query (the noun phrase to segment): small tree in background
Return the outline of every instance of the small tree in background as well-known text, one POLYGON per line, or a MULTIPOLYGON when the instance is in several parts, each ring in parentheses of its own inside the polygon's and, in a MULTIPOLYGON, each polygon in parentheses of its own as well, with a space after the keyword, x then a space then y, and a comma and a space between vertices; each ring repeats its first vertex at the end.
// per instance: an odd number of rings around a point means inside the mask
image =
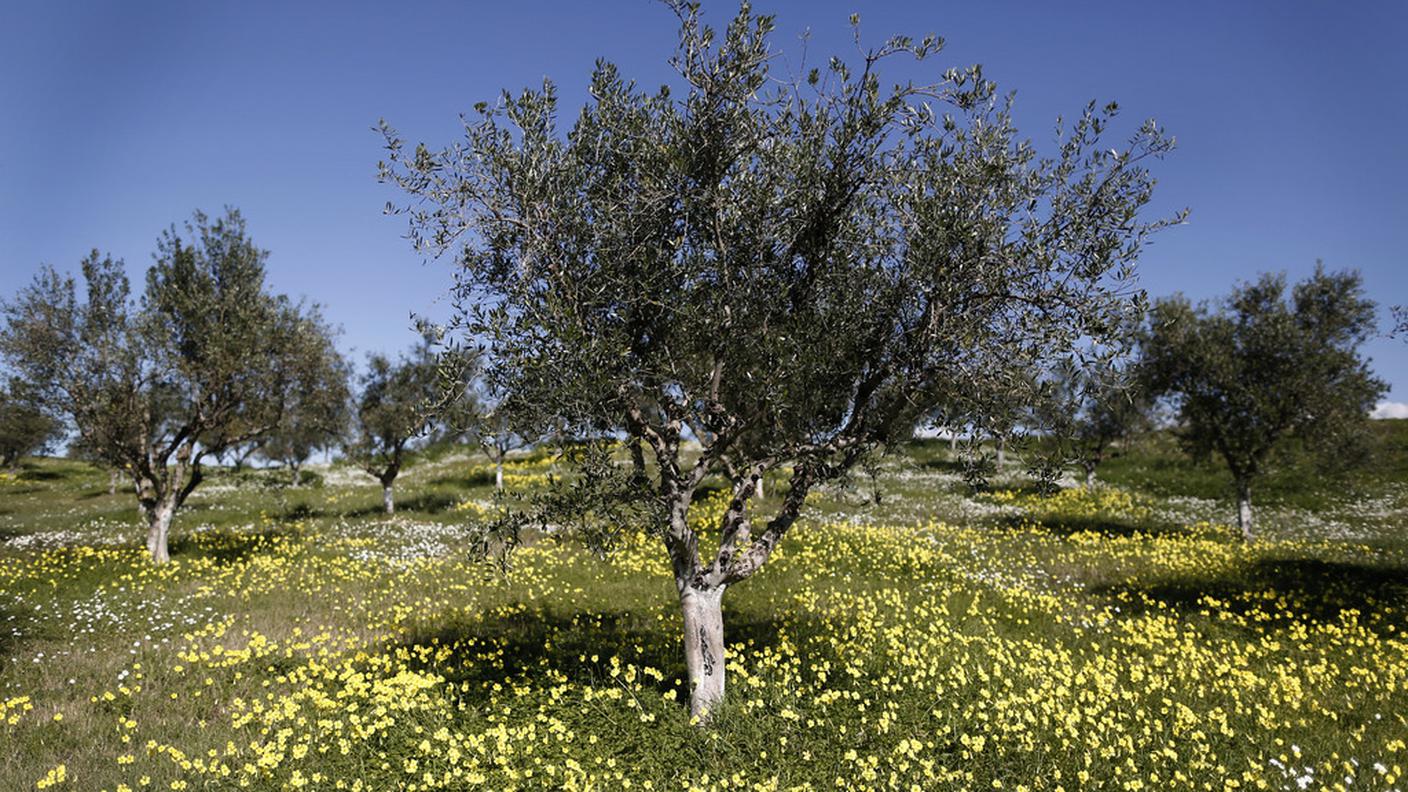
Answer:
POLYGON ((182 237, 173 227, 162 235, 141 300, 133 300, 122 263, 94 252, 81 264, 85 293, 81 301, 74 281, 47 267, 3 310, 8 324, 0 335, 0 349, 24 381, 35 387, 47 408, 64 415, 76 429, 81 446, 108 465, 131 475, 148 528, 147 546, 154 562, 169 561, 168 536, 173 516, 203 479, 202 458, 265 435, 281 415, 286 384, 291 381, 300 323, 296 308, 264 291, 264 263, 268 254, 254 245, 237 210, 213 222, 197 211, 182 237))
POLYGON ((606 546, 613 531, 645 524, 661 538, 680 598, 693 713, 703 716, 724 693, 723 594, 760 570, 798 518, 813 487, 844 475, 878 445, 907 438, 920 417, 945 404, 953 426, 977 425, 995 406, 1022 400, 1005 388, 1010 370, 1029 371, 1071 351, 1079 337, 1109 334, 1136 299, 1130 267, 1150 226, 1137 219, 1153 188, 1142 162, 1172 147, 1151 121, 1122 149, 1101 141, 1116 109, 1091 107, 1063 132, 1055 157, 1042 159, 1012 128, 1009 105, 977 68, 947 71, 937 84, 885 86, 877 69, 891 55, 928 58, 942 42, 894 37, 853 68, 838 60, 791 83, 772 74, 771 19, 743 8, 720 35, 702 25, 695 4, 673 3, 683 25, 676 57, 683 90, 643 91, 603 61, 591 79, 591 102, 561 131, 554 86, 480 106, 461 143, 437 153, 419 145, 411 153, 388 126, 385 177, 408 191, 412 239, 430 254, 456 249, 461 331, 486 347, 485 373, 515 425, 545 431, 562 421, 576 437, 599 442, 577 450, 578 475, 560 484, 562 497, 542 502, 554 520, 595 526, 587 537, 606 546), (696 491, 713 474, 725 478, 731 498, 707 558, 689 512, 696 491), (786 490, 770 513, 757 513, 757 481, 778 469, 788 471, 786 490), (631 462, 617 467, 607 451, 623 439, 631 462), (700 453, 683 449, 692 435, 700 453))
POLYGON ((312 306, 302 317, 303 327, 299 334, 299 344, 293 353, 295 361, 292 380, 288 385, 285 410, 258 450, 265 458, 283 464, 290 474, 290 484, 297 487, 302 466, 314 452, 336 446, 345 435, 350 417, 350 367, 335 346, 336 331, 326 324, 317 306, 312 306))
POLYGON ((1153 390, 1174 399, 1181 422, 1180 437, 1186 449, 1196 457, 1221 456, 1232 476, 1238 508, 1238 524, 1244 539, 1253 540, 1252 487, 1272 450, 1287 437, 1298 436, 1311 448, 1330 454, 1367 428, 1368 414, 1387 386, 1373 375, 1357 349, 1375 330, 1375 305, 1363 295, 1362 281, 1358 272, 1327 273, 1318 265, 1315 274, 1292 287, 1287 301, 1285 275, 1264 274, 1257 282, 1239 286, 1224 302, 1194 305, 1180 296, 1159 301, 1152 312, 1145 361, 1153 390))
POLYGON ((395 362, 382 355, 374 354, 368 358, 367 367, 360 379, 360 388, 352 412, 354 437, 344 450, 348 458, 381 483, 383 490, 383 505, 386 514, 394 514, 394 483, 404 464, 406 454, 413 442, 427 426, 427 413, 440 399, 440 378, 435 354, 428 339, 408 355, 395 362))
POLYGON ((1043 426, 1052 429, 1062 447, 1056 452, 1068 462, 1076 464, 1083 472, 1085 487, 1095 486, 1097 469, 1107 458, 1113 445, 1151 427, 1152 403, 1134 361, 1114 351, 1092 357, 1084 366, 1069 365, 1058 368, 1050 382, 1049 396, 1041 402, 1039 410, 1043 426))
POLYGON ((0 391, 0 468, 14 471, 24 457, 44 452, 63 436, 63 423, 44 410, 38 399, 17 381, 13 381, 0 391))

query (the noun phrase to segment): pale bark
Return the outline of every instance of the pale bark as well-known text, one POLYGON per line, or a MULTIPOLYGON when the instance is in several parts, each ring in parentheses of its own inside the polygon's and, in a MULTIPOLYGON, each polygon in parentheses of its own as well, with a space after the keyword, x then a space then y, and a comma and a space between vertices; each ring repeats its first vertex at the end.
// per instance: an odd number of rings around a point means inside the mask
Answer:
POLYGON ((764 487, 764 479, 761 475, 754 481, 755 492, 755 496, 760 499, 766 498, 764 487))
POLYGON ((504 465, 503 458, 499 457, 496 461, 495 490, 497 492, 502 492, 504 488, 504 465))
POLYGON ((109 469, 109 480, 108 493, 110 496, 116 494, 116 490, 118 478, 118 471, 115 469, 109 469))
POLYGON ((162 500, 147 512, 148 524, 147 548, 152 561, 159 564, 167 563, 170 559, 168 545, 169 531, 171 522, 175 509, 174 504, 167 500, 162 500))
POLYGON ((692 715, 704 721, 723 699, 725 682, 725 659, 721 602, 725 587, 719 586, 711 589, 686 588, 681 595, 681 608, 683 613, 685 658, 690 684, 690 707, 692 715))
POLYGON ((1096 485, 1096 469, 1094 465, 1087 464, 1085 467, 1085 488, 1090 489, 1096 485))
POLYGON ((395 511, 393 489, 393 485, 389 484, 384 484, 383 489, 383 504, 384 510, 387 515, 392 515, 395 511))
POLYGON ((1250 489, 1247 484, 1239 483, 1237 490, 1238 524, 1243 540, 1249 542, 1254 540, 1253 523, 1250 489))
POLYGON ((1005 466, 1005 455, 1006 437, 999 437, 997 443, 996 467, 1000 470, 1005 466))

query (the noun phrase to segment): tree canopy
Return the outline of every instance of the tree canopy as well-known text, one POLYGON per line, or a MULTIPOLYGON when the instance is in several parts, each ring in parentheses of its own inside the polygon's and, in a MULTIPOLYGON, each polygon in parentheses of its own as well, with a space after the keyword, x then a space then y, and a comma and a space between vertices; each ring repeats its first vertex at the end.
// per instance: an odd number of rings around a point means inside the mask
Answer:
POLYGON ((94 251, 81 264, 82 296, 74 280, 46 266, 30 285, 2 307, 7 324, 0 336, 0 351, 46 406, 68 418, 86 452, 131 475, 149 525, 148 548, 155 562, 168 560, 167 537, 172 516, 203 479, 202 458, 266 434, 282 416, 289 384, 298 376, 300 339, 307 326, 301 307, 267 292, 263 279, 267 252, 255 246, 237 209, 214 221, 197 211, 182 235, 174 227, 161 234, 141 299, 134 299, 122 262, 94 251))
POLYGON ((395 361, 382 354, 369 355, 352 412, 353 434, 344 450, 349 459, 382 483, 385 512, 394 513, 394 483, 404 465, 408 449, 427 427, 432 409, 441 401, 439 366, 431 341, 427 338, 408 354, 395 361))
POLYGON ((541 431, 560 420, 579 438, 625 439, 632 465, 618 474, 599 464, 573 484, 572 500, 598 514, 608 501, 636 508, 663 539, 681 598, 696 712, 722 696, 722 628, 717 606, 724 589, 755 574, 797 519, 810 489, 843 474, 877 444, 910 434, 917 419, 941 404, 951 425, 980 425, 1030 380, 1023 374, 1068 354, 1079 339, 1109 336, 1140 303, 1131 268, 1148 233, 1159 225, 1139 218, 1154 186, 1145 164, 1171 150, 1172 141, 1150 120, 1121 147, 1105 142, 1118 107, 1092 104, 1060 129, 1054 153, 1042 157, 1011 123, 1012 96, 1000 94, 978 66, 943 71, 930 83, 885 83, 880 67, 897 55, 926 60, 942 48, 942 39, 894 37, 849 65, 839 58, 795 76, 774 71, 773 18, 743 7, 722 32, 702 24, 696 4, 673 3, 681 23, 674 84, 647 91, 602 60, 591 77, 589 102, 564 129, 553 83, 475 107, 460 142, 440 150, 406 145, 388 125, 383 178, 404 188, 412 240, 429 255, 452 254, 457 262, 458 331, 485 348, 485 373, 516 425, 541 431), (709 475, 723 476, 733 501, 716 525, 716 553, 703 558, 699 534, 687 518, 695 492, 709 475), (783 470, 789 483, 778 508, 754 528, 756 482, 769 470, 783 470), (595 498, 581 491, 584 480, 598 484, 595 498))
POLYGON ((1361 275, 1353 271, 1330 273, 1318 265, 1313 275, 1289 289, 1284 274, 1269 274, 1235 289, 1225 300, 1195 305, 1180 296, 1157 301, 1151 316, 1145 363, 1155 392, 1172 397, 1179 411, 1181 442, 1196 457, 1220 456, 1232 476, 1239 505, 1238 520, 1244 539, 1254 538, 1250 486, 1263 471, 1270 452, 1287 437, 1296 436, 1323 453, 1334 453, 1366 427, 1369 412, 1387 385, 1372 375, 1358 348, 1376 330, 1375 304, 1364 295, 1361 275))

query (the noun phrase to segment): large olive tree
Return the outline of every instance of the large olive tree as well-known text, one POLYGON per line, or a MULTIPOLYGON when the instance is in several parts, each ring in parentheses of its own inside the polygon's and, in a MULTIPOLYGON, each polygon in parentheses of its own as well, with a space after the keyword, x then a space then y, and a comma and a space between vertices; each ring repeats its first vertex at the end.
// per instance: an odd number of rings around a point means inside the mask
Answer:
POLYGON ((0 335, 0 350, 25 382, 39 391, 47 407, 67 417, 87 454, 130 475, 148 526, 147 548, 156 563, 169 561, 168 536, 173 516, 203 479, 202 462, 206 456, 263 435, 279 422, 288 385, 296 376, 300 333, 307 327, 296 305, 267 293, 264 282, 266 252, 253 244, 240 213, 232 209, 214 222, 198 211, 182 235, 174 227, 161 235, 142 297, 134 300, 123 264, 95 251, 82 262, 82 294, 73 279, 47 267, 2 310, 7 323, 0 335))
POLYGON ((1254 539, 1251 490, 1274 448, 1288 437, 1300 437, 1313 452, 1330 453, 1344 446, 1346 438, 1365 429, 1370 411, 1387 386, 1373 375, 1357 349, 1376 329, 1375 304, 1364 296, 1361 275, 1352 271, 1329 273, 1317 266, 1316 272, 1287 292, 1285 275, 1269 274, 1236 288, 1224 301, 1194 305, 1181 296, 1158 301, 1151 315, 1145 362, 1152 389, 1173 399, 1179 411, 1181 441, 1192 455, 1205 458, 1215 453, 1222 458, 1233 478, 1239 527, 1245 540, 1254 539))
POLYGON ((466 122, 463 141, 442 150, 408 148, 389 126, 383 177, 405 189, 412 239, 429 255, 452 251, 458 262, 459 329, 484 346, 486 375, 519 425, 545 430, 559 420, 580 436, 624 440, 631 463, 618 475, 595 463, 569 482, 575 502, 591 516, 634 513, 649 521, 672 565, 682 612, 692 711, 703 714, 724 696, 723 592, 758 572, 802 512, 809 491, 849 470, 878 443, 909 435, 917 419, 941 404, 951 426, 972 425, 995 404, 1010 404, 1012 375, 1068 353, 1079 338, 1110 333, 1135 299, 1130 267, 1150 227, 1138 217, 1153 188, 1143 164, 1172 146, 1151 121, 1118 149, 1102 140, 1116 107, 1090 108, 1065 127, 1049 159, 1016 135, 1005 99, 976 67, 945 72, 935 83, 887 85, 878 74, 882 61, 903 54, 924 60, 941 48, 939 39, 892 38, 851 66, 837 59, 792 81, 773 73, 772 19, 743 8, 721 33, 704 26, 695 4, 675 3, 681 23, 676 84, 647 92, 602 61, 591 78, 590 102, 562 129, 553 84, 480 106, 466 122), (690 517, 691 499, 709 476, 723 476, 733 496, 707 558, 690 517), (772 469, 784 472, 788 483, 778 505, 759 515, 756 484, 772 469))

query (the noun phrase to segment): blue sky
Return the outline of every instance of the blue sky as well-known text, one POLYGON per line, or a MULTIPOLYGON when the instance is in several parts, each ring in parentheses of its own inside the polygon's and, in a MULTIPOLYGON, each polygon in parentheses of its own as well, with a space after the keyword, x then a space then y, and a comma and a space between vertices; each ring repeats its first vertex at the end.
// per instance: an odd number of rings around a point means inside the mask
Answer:
MULTIPOLYGON (((410 138, 443 147, 458 133, 458 115, 479 101, 553 77, 569 110, 580 104, 594 59, 606 56, 644 85, 667 81, 676 20, 666 8, 647 0, 487 3, 3 2, 0 21, 0 294, 13 294, 43 262, 70 270, 93 246, 125 258, 135 277, 148 265, 158 232, 200 207, 213 214, 228 203, 244 211, 256 242, 272 251, 268 271, 273 288, 319 301, 342 328, 345 351, 395 351, 413 342, 409 314, 445 315, 448 264, 422 262, 404 240, 402 221, 380 214, 385 201, 398 197, 374 178, 381 140, 371 127, 383 116, 410 138)), ((1408 303, 1408 46, 1408 4, 1303 2, 1061 3, 840 2, 758 2, 757 9, 778 15, 779 68, 797 65, 799 33, 811 29, 810 58, 854 53, 846 18, 857 10, 869 44, 895 33, 944 35, 950 46, 921 72, 909 64, 889 72, 897 79, 936 74, 947 66, 980 62, 1003 90, 1017 90, 1017 120, 1024 133, 1044 145, 1058 114, 1074 115, 1089 99, 1120 101, 1127 126, 1153 115, 1179 139, 1179 151, 1158 166, 1157 213, 1190 207, 1190 223, 1161 234, 1141 259, 1142 282, 1153 296, 1182 291, 1196 298, 1215 296, 1267 269, 1304 277, 1320 258, 1331 268, 1358 268, 1380 304, 1408 303)), ((1408 402, 1408 340, 1376 340, 1366 347, 1395 401, 1408 402)), ((737 7, 714 1, 705 8, 720 21, 737 7)))

